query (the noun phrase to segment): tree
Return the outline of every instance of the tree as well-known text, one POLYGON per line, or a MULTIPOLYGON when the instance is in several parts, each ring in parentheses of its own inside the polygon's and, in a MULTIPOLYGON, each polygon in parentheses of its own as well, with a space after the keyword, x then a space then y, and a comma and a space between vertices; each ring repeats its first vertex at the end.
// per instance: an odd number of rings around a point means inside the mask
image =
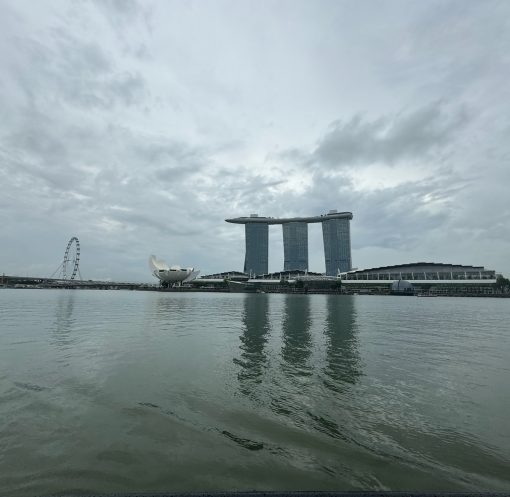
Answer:
POLYGON ((510 280, 504 277, 502 276, 504 275, 498 275, 497 279, 496 280, 496 287, 502 290, 506 290, 510 289, 510 280))

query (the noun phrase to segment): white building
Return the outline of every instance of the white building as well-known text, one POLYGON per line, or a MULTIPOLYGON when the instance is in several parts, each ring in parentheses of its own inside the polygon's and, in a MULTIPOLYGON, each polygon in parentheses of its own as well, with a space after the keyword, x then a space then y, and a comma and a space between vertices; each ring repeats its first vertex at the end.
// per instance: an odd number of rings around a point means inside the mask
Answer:
POLYGON ((153 275, 161 281, 161 282, 172 285, 178 283, 178 284, 192 281, 197 278, 200 271, 196 270, 193 268, 182 268, 178 265, 169 266, 163 261, 157 259, 155 255, 151 255, 149 259, 149 266, 153 275))

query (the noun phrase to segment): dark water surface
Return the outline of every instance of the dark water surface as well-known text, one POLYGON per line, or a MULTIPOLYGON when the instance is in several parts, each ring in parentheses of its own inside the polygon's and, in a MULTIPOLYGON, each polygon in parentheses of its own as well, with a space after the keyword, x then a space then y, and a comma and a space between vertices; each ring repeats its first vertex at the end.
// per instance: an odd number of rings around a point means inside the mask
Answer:
POLYGON ((195 491, 204 490, 487 490, 510 491, 510 300, 502 299, 278 295, 132 292, 124 291, 4 290, 0 291, 0 493, 15 496, 62 493, 195 491))

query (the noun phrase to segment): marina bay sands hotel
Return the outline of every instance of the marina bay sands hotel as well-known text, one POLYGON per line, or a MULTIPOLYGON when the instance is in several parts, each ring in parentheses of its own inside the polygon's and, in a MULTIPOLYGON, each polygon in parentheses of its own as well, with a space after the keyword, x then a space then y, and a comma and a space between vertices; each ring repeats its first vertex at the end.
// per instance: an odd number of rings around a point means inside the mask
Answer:
POLYGON ((268 225, 281 224, 283 232, 284 256, 284 270, 308 270, 308 223, 322 223, 322 228, 326 270, 326 275, 335 276, 340 272, 345 272, 351 269, 350 221, 353 216, 351 212, 339 212, 332 210, 327 214, 310 217, 282 218, 260 217, 256 214, 252 214, 248 217, 226 219, 226 222, 245 225, 245 236, 246 248, 244 272, 253 275, 262 275, 268 273, 268 225))

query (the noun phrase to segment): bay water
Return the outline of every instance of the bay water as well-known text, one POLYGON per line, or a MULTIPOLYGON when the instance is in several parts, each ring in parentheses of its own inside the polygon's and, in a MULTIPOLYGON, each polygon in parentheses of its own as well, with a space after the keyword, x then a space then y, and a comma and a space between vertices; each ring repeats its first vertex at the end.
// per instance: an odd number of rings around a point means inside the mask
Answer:
POLYGON ((470 298, 149 292, 115 291, 0 289, 0 487, 4 495, 21 496, 95 493, 246 490, 333 490, 510 491, 510 299, 470 298))

